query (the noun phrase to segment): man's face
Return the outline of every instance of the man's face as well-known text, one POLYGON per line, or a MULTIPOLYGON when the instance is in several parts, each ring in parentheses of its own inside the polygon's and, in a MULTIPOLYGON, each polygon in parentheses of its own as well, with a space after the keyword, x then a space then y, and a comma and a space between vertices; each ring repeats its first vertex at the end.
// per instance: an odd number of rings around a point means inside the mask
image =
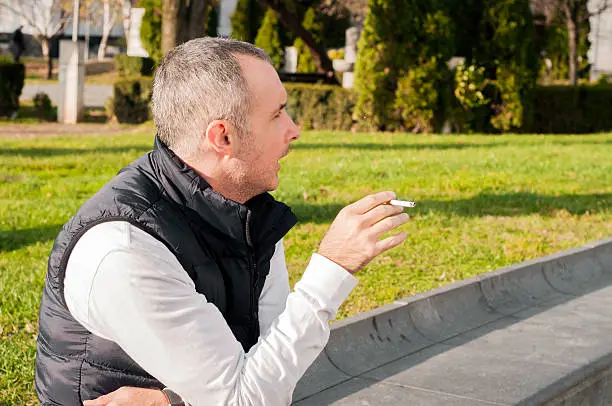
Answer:
POLYGON ((288 153, 290 143, 299 138, 299 130, 286 112, 287 94, 274 68, 266 62, 252 57, 242 56, 240 61, 244 76, 248 84, 251 96, 251 109, 249 123, 251 134, 242 135, 241 146, 237 155, 240 162, 242 179, 241 183, 255 195, 276 189, 278 185, 278 175, 280 168, 279 160, 288 153))

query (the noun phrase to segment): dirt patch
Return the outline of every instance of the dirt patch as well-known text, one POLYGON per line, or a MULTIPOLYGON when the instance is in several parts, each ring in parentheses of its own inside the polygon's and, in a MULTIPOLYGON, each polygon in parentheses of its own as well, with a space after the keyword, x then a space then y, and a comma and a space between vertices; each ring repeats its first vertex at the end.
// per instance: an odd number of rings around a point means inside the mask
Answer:
POLYGON ((91 123, 81 124, 40 123, 38 124, 0 124, 0 138, 7 138, 26 139, 42 137, 73 136, 113 135, 124 133, 134 133, 146 131, 154 131, 154 126, 145 124, 141 125, 98 124, 91 123))

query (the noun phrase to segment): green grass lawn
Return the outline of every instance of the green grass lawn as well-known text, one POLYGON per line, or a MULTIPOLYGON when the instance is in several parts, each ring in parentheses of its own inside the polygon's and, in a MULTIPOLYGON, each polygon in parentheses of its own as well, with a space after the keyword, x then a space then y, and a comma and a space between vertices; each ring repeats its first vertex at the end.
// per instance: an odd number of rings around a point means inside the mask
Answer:
MULTIPOLYGON (((570 136, 474 136, 356 135, 346 133, 308 132, 303 134, 290 155, 282 161, 281 184, 274 196, 293 207, 301 222, 286 237, 287 260, 292 284, 298 280, 312 253, 339 209, 371 192, 393 189, 399 197, 417 201, 417 208, 408 210, 413 219, 401 229, 409 233, 404 245, 378 258, 359 274, 360 283, 340 310, 341 318, 385 304, 397 299, 514 263, 549 254, 612 235, 612 135, 570 136)), ((152 141, 151 131, 139 134, 119 134, 115 136, 48 138, 21 140, 0 139, 0 404, 34 404, 33 369, 38 306, 48 254, 57 231, 82 203, 126 164, 150 148, 152 141)))

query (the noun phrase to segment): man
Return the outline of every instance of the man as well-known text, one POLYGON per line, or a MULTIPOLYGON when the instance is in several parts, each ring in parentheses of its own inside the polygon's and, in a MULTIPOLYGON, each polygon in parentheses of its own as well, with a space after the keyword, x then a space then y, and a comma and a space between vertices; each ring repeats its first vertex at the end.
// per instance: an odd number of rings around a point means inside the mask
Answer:
POLYGON ((289 208, 266 193, 278 187, 279 160, 289 152, 289 146, 300 134, 285 110, 287 95, 265 52, 249 44, 228 39, 204 38, 190 41, 169 52, 155 74, 152 107, 157 133, 154 150, 132 163, 85 203, 61 231, 52 250, 41 304, 36 365, 36 391, 43 405, 76 405, 87 400, 86 405, 152 405, 181 404, 182 400, 192 405, 288 405, 297 381, 327 343, 330 321, 357 282, 353 275, 375 256, 402 243, 405 233, 380 240, 383 235, 407 221, 400 208, 384 204, 395 197, 390 191, 369 196, 341 210, 292 293, 289 288, 282 238, 297 221, 289 208))
POLYGON ((18 63, 21 55, 25 49, 25 45, 24 36, 22 32, 23 26, 20 26, 13 32, 11 40, 10 49, 15 63, 18 63))

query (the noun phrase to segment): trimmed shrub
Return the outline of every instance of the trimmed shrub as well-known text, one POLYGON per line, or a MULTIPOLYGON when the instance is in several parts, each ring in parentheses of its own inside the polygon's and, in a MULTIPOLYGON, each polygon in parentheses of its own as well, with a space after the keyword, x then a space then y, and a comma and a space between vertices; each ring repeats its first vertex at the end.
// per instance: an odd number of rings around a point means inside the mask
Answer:
POLYGON ((10 60, 0 60, 0 116, 10 116, 19 110, 19 99, 24 85, 25 77, 25 65, 21 63, 14 63, 10 60))
POLYGON ((118 71, 119 75, 123 77, 144 76, 152 76, 155 64, 154 60, 151 58, 134 57, 123 54, 117 54, 114 58, 116 70, 118 71))
POLYGON ((356 99, 355 93, 350 90, 338 86, 324 85, 298 84, 290 84, 286 83, 284 84, 288 94, 288 111, 294 122, 303 129, 349 131, 353 129, 354 123, 352 119, 352 115, 356 99))
POLYGON ((135 124, 142 123, 149 120, 152 116, 150 110, 150 103, 153 84, 151 78, 131 78, 115 82, 114 87, 114 94, 107 104, 107 113, 109 118, 114 118, 120 123, 128 123, 135 124))
POLYGON ((355 69, 355 89, 358 95, 355 117, 360 123, 360 128, 366 130, 392 130, 430 123, 421 127, 427 131, 431 126, 431 120, 435 111, 440 110, 442 101, 435 87, 448 87, 451 78, 445 62, 454 54, 454 25, 448 14, 444 0, 369 0, 364 29, 359 41, 359 52, 355 69), (421 86, 428 78, 436 80, 426 97, 426 107, 417 98, 424 96, 415 86, 421 86))
POLYGON ((271 60, 273 65, 277 70, 280 69, 283 59, 283 50, 281 40, 279 35, 280 23, 274 11, 269 8, 266 12, 263 21, 255 39, 255 46, 256 46, 262 49, 267 53, 271 60))
POLYGON ((480 40, 474 55, 476 63, 483 66, 493 84, 488 95, 491 98, 493 109, 490 121, 495 130, 502 131, 515 131, 523 127, 529 127, 533 108, 533 94, 538 73, 538 57, 534 37, 534 30, 529 0, 485 0, 481 23, 480 40))
POLYGON ((51 121, 55 120, 55 111, 53 107, 52 103, 48 95, 43 92, 39 92, 34 96, 33 100, 34 108, 37 118, 41 121, 51 121))

